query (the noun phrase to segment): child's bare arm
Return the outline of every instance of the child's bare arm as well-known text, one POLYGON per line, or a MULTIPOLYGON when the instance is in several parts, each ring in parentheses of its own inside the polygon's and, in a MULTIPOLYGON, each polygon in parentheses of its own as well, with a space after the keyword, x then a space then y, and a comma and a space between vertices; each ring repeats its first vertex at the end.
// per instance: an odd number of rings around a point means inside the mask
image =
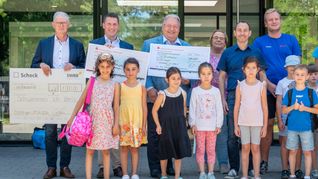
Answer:
POLYGON ((302 102, 301 102, 299 110, 302 111, 304 111, 315 114, 318 114, 318 104, 317 104, 312 107, 310 107, 304 106, 302 102))
POLYGON ((142 106, 143 118, 142 127, 143 125, 143 130, 146 130, 147 122, 147 116, 148 112, 147 107, 147 91, 145 87, 143 85, 142 87, 142 106))
POLYGON ((161 126, 159 121, 158 112, 159 109, 161 104, 162 104, 164 97, 164 95, 163 94, 159 94, 156 100, 152 109, 152 113, 153 119, 157 127, 157 129, 156 130, 159 135, 161 134, 161 126))
POLYGON ((118 83, 116 83, 115 86, 114 97, 113 101, 114 117, 113 134, 115 136, 119 134, 119 108, 120 98, 119 100, 120 96, 120 88, 118 83))
MULTIPOLYGON (((80 97, 77 102, 69 119, 67 122, 67 126, 70 127, 76 115, 82 107, 85 101, 87 93, 87 86, 86 86, 80 97)), ((89 85, 91 81, 90 78, 87 84, 89 85)))
POLYGON ((184 105, 183 103, 184 107, 184 115, 186 118, 187 108, 186 102, 187 100, 187 96, 185 92, 182 92, 182 94, 184 98, 184 105))
POLYGON ((287 114, 293 110, 294 109, 294 105, 288 106, 288 107, 285 105, 283 105, 282 108, 282 112, 283 114, 287 114))
POLYGON ((282 117, 281 119, 282 111, 282 97, 283 99, 282 95, 277 95, 276 100, 276 107, 277 111, 275 112, 277 112, 277 116, 278 122, 282 122, 282 117))
POLYGON ((240 129, 238 125, 238 118, 240 105, 241 99, 241 94, 239 84, 236 88, 235 101, 233 114, 234 116, 234 126, 235 128, 234 132, 236 136, 240 136, 240 129))
MULTIPOLYGON (((268 122, 268 112, 267 97, 267 92, 266 88, 267 90, 266 84, 264 84, 261 96, 261 100, 263 115, 263 127, 267 128, 268 122)), ((278 109, 277 111, 279 111, 278 109)))
POLYGON ((241 99, 241 95, 240 88, 238 85, 236 88, 235 101, 233 114, 234 116, 234 127, 238 127, 238 117, 240 105, 241 99))

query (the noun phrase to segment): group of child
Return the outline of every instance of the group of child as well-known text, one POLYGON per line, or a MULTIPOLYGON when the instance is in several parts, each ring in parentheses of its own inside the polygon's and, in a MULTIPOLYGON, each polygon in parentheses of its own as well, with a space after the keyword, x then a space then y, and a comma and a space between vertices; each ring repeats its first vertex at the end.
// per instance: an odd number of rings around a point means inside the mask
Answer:
MULTIPOLYGON (((96 80, 94 85, 91 104, 88 109, 93 120, 93 135, 91 143, 87 148, 86 157, 86 178, 91 179, 94 150, 102 150, 104 165, 104 178, 109 178, 109 149, 120 147, 123 172, 123 179, 129 179, 127 167, 129 150, 131 152, 132 164, 132 174, 131 179, 138 179, 137 171, 138 163, 138 150, 141 145, 147 143, 146 135, 147 131, 147 108, 146 99, 147 93, 145 87, 136 79, 139 71, 139 62, 131 57, 124 62, 123 69, 127 79, 119 85, 111 79, 114 70, 115 62, 111 54, 103 53, 97 57, 95 66, 96 80)), ((311 167, 313 163, 314 172, 318 175, 316 156, 313 150, 318 148, 312 132, 312 114, 318 114, 316 76, 316 66, 311 66, 309 71, 307 65, 300 65, 299 57, 288 56, 285 64, 288 76, 279 82, 276 90, 277 100, 278 114, 278 124, 280 131, 280 137, 283 169, 288 177, 295 178, 296 155, 300 144, 305 157, 305 179, 310 178, 311 167), (310 93, 309 87, 313 87, 315 93, 310 93), (288 120, 288 131, 286 124, 288 120), (288 165, 290 169, 289 174, 288 165)), ((255 178, 260 178, 259 170, 260 166, 260 138, 266 136, 268 112, 266 98, 267 94, 265 81, 258 80, 259 64, 257 57, 246 57, 242 69, 245 75, 245 80, 238 82, 234 112, 235 134, 241 138, 242 148, 242 179, 247 179, 249 156, 251 150, 253 157, 253 165, 255 178)), ((191 146, 187 131, 186 116, 187 107, 186 102, 187 94, 180 88, 182 77, 180 70, 174 66, 167 70, 166 77, 168 88, 159 92, 152 111, 153 118, 156 125, 156 131, 159 136, 159 155, 162 172, 161 179, 168 178, 166 172, 167 159, 175 158, 175 179, 180 179, 181 162, 182 158, 191 156, 191 146)), ((199 86, 192 89, 189 110, 189 124, 195 137, 196 145, 196 159, 200 172, 199 179, 215 179, 214 172, 216 137, 221 131, 224 116, 220 91, 211 84, 214 68, 206 62, 199 65, 198 72, 200 80, 199 86), (208 165, 208 174, 204 173, 206 160, 208 165)), ((84 104, 87 89, 85 89, 76 106, 68 122, 69 127, 77 113, 84 104)))

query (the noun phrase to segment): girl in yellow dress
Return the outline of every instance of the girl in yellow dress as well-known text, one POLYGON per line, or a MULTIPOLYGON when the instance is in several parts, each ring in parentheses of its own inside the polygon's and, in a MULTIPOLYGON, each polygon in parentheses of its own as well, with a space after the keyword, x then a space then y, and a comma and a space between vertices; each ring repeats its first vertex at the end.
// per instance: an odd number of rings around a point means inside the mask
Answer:
POLYGON ((121 159, 121 163, 123 171, 123 175, 122 179, 130 179, 127 171, 128 159, 128 151, 132 152, 131 153, 132 161, 132 174, 131 179, 139 179, 139 176, 137 174, 139 150, 140 145, 147 143, 146 129, 147 125, 146 123, 147 119, 147 110, 146 95, 147 95, 145 87, 137 80, 137 75, 139 71, 139 65, 138 61, 134 58, 128 58, 125 62, 123 67, 127 80, 121 84, 120 101, 120 113, 119 118, 120 130, 120 141, 121 159))

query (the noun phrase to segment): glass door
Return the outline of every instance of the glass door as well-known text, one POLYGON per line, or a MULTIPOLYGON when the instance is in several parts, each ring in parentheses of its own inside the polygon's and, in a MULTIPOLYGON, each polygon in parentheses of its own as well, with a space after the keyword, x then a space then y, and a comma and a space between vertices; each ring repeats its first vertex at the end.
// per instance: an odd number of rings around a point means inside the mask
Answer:
POLYGON ((30 0, 2 0, 0 3, 0 58, 0 133, 8 133, 9 138, 3 138, 0 134, 0 140, 26 140, 30 140, 30 135, 15 135, 18 133, 31 134, 35 126, 41 127, 41 124, 36 125, 26 124, 10 124, 9 107, 9 68, 29 68, 38 43, 42 39, 54 35, 54 31, 51 25, 53 14, 57 11, 63 11, 69 14, 71 26, 69 30, 69 35, 83 43, 86 50, 89 40, 93 39, 93 0, 60 0, 56 1, 30 0))

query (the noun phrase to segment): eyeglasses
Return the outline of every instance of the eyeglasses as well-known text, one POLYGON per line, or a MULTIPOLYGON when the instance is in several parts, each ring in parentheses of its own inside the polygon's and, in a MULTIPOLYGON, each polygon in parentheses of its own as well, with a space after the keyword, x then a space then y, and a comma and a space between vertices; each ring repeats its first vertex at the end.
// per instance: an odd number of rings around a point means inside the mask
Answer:
POLYGON ((213 36, 213 39, 216 40, 223 40, 221 41, 225 40, 225 37, 213 36))
POLYGON ((60 26, 63 26, 69 23, 67 22, 53 22, 56 24, 60 26))

